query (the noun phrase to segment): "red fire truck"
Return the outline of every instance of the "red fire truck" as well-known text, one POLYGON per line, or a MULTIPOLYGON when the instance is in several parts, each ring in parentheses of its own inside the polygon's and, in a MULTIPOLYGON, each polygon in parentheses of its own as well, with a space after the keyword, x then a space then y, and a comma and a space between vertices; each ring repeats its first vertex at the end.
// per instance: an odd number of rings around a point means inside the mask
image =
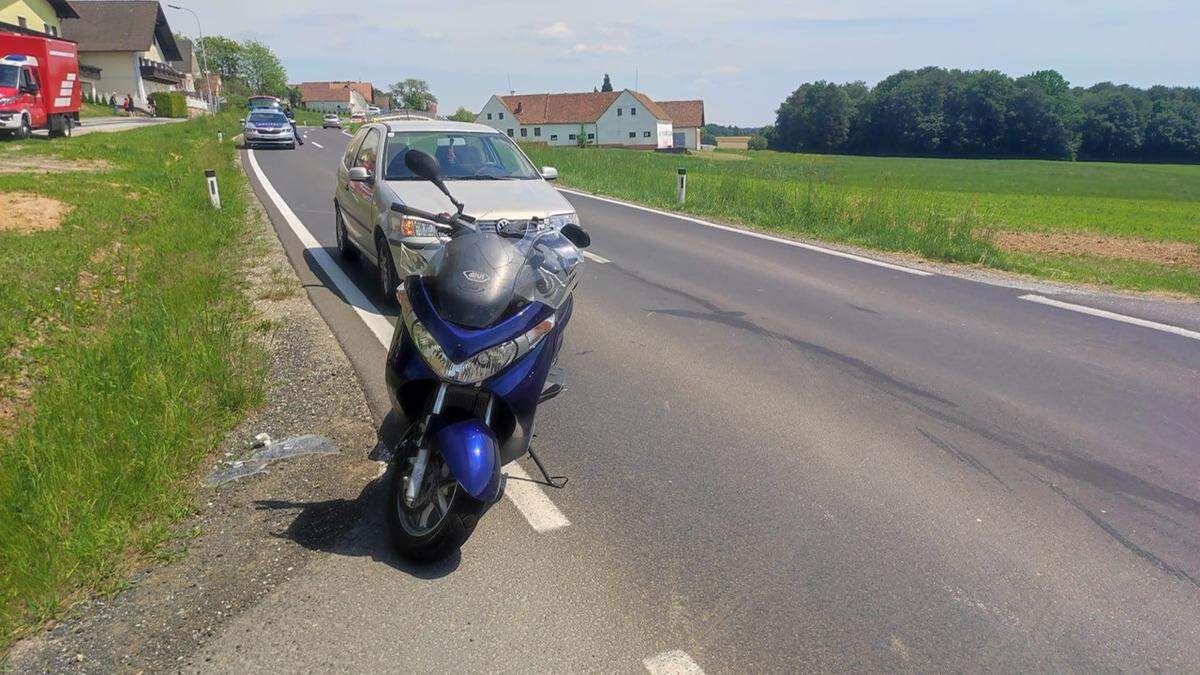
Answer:
POLYGON ((81 86, 76 43, 56 37, 0 32, 0 129, 19 138, 26 138, 36 129, 48 129, 51 137, 70 136, 73 127, 78 124, 81 101, 81 86))

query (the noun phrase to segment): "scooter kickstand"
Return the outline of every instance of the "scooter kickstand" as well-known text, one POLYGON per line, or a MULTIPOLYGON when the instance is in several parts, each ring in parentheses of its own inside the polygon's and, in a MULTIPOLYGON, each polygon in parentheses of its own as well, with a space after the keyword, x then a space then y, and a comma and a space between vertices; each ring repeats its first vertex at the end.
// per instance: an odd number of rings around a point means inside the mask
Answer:
POLYGON ((545 479, 542 484, 558 489, 562 489, 568 483, 569 478, 565 476, 550 476, 546 469, 533 449, 530 446, 528 453, 545 479))

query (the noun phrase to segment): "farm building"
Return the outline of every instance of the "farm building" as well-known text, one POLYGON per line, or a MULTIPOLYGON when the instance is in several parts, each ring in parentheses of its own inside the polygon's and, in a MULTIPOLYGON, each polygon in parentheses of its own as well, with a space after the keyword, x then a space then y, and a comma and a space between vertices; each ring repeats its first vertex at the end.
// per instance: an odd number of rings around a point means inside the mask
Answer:
POLYGON ((749 142, 751 137, 747 136, 720 136, 716 138, 716 145, 718 149, 726 149, 747 150, 749 142))
POLYGON ((305 82, 289 86, 299 89, 302 103, 307 109, 320 112, 349 114, 366 113, 368 107, 373 104, 373 85, 367 82, 334 81, 336 82, 305 82))
MULTIPOLYGON (((626 89, 622 91, 550 94, 495 95, 484 105, 475 122, 490 126, 520 141, 564 146, 577 145, 582 134, 584 142, 594 145, 654 149, 675 147, 676 136, 670 115, 661 105, 642 93, 626 89)), ((702 102, 695 102, 700 104, 700 115, 702 119, 702 102)))
POLYGON ((671 119, 673 127, 673 146, 677 148, 682 147, 693 150, 699 149, 702 128, 705 124, 704 115, 704 105, 702 100, 686 100, 684 101, 664 101, 658 102, 671 119))

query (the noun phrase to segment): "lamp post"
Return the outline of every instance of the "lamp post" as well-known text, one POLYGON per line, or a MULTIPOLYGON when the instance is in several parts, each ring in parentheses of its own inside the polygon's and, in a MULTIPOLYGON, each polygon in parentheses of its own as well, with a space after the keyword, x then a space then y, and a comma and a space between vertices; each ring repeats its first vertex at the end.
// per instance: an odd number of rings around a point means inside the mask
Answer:
POLYGON ((204 44, 204 37, 200 20, 198 14, 194 11, 188 8, 177 5, 167 4, 170 8, 190 13, 196 20, 198 29, 201 58, 201 64, 204 80, 205 95, 211 112, 216 114, 218 105, 212 90, 209 74, 206 50, 204 44))

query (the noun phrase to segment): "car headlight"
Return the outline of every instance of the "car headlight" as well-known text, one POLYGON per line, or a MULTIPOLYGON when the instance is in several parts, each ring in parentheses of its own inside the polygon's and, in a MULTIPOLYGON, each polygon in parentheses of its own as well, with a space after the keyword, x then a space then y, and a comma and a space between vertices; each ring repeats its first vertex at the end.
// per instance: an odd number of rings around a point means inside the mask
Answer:
POLYGON ((433 337, 412 312, 406 312, 405 321, 410 336, 426 364, 442 379, 461 384, 475 384, 491 377, 536 346, 555 326, 555 317, 548 318, 514 340, 497 345, 478 353, 459 363, 453 362, 433 337))
POLYGON ((580 225, 577 212, 566 212, 568 213, 553 214, 548 217, 548 219, 550 226, 556 229, 560 229, 568 224, 580 225))
POLYGON ((437 236, 437 229, 434 223, 426 220, 405 216, 398 217, 397 227, 402 235, 406 237, 433 237, 437 236))

